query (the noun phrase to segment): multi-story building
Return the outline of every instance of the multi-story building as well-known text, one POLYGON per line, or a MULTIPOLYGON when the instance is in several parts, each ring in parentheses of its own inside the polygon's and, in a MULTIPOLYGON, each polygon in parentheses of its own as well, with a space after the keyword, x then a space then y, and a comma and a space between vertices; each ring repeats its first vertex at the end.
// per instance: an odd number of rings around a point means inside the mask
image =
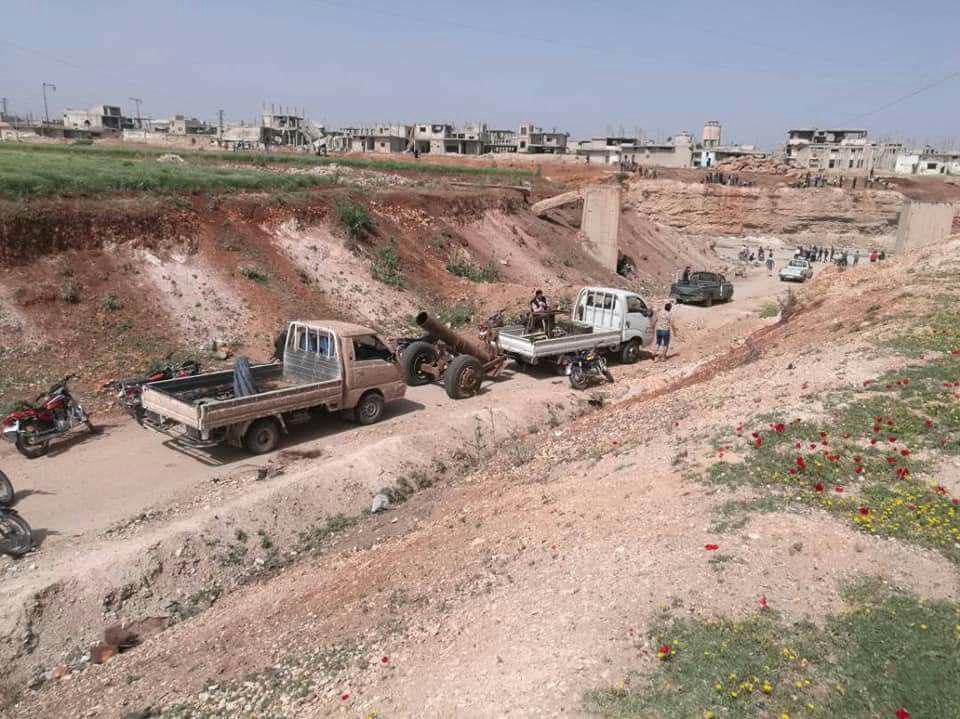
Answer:
POLYGON ((125 129, 135 129, 137 119, 123 116, 120 106, 97 105, 85 110, 73 109, 66 109, 63 114, 63 123, 65 129, 78 129, 103 132, 107 131, 120 132, 125 129))
POLYGON ((816 172, 831 174, 865 174, 874 171, 893 171, 897 156, 903 147, 896 143, 871 143, 866 129, 834 129, 802 128, 789 130, 786 146, 786 160, 799 167, 816 172))
POLYGON ((413 140, 413 126, 407 125, 382 125, 370 128, 349 128, 349 152, 398 153, 407 151, 413 140))
POLYGON ((551 154, 561 154, 566 152, 567 142, 569 135, 555 130, 549 132, 532 124, 521 124, 517 133, 517 151, 521 153, 540 154, 546 153, 551 154))
POLYGON ((691 134, 682 132, 661 143, 630 137, 598 137, 579 142, 576 153, 587 158, 587 162, 599 162, 605 164, 618 164, 628 162, 637 165, 682 168, 692 167, 694 146, 691 134))
POLYGON ((960 152, 952 151, 939 151, 927 146, 922 150, 901 153, 896 159, 894 170, 895 174, 912 175, 960 175, 960 152))
POLYGON ((517 132, 513 130, 499 129, 487 129, 486 138, 484 149, 484 153, 513 153, 517 152, 517 132))

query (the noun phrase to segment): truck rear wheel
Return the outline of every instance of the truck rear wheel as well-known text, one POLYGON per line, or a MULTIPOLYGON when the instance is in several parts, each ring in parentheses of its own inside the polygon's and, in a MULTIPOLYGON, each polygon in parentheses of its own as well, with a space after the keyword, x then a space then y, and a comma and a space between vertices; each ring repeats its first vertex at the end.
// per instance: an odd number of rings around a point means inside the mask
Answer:
POLYGON ((265 418, 254 421, 251 425, 244 436, 244 444, 247 450, 253 454, 265 454, 275 449, 279 441, 280 432, 277 422, 271 418, 265 418))
POLYGON ((431 364, 437 360, 436 348, 430 343, 423 341, 416 341, 407 346, 401 354, 401 365, 407 385, 412 386, 420 386, 429 384, 434 378, 422 370, 423 364, 431 364))
POLYGON ((362 396, 354 410, 354 415, 357 422, 362 425, 368 425, 376 423, 382 418, 384 406, 384 399, 377 391, 371 391, 362 396))
POLYGON ((621 361, 626 364, 632 364, 638 362, 640 355, 640 346, 637 340, 631 340, 622 347, 621 354, 621 361))
POLYGON ((479 360, 471 355, 458 355, 447 367, 444 375, 445 391, 451 399, 463 399, 474 395, 479 391, 483 378, 483 368, 479 360))

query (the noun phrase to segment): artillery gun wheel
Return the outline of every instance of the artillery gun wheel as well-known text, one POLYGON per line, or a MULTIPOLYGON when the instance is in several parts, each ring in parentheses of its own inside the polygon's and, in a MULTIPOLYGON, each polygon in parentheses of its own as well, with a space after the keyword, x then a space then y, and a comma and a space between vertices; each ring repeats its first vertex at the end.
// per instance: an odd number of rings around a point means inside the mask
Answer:
POLYGON ((401 356, 401 365, 406 383, 410 386, 420 386, 429 384, 434 378, 422 370, 423 364, 431 364, 437 360, 437 351, 433 344, 423 341, 415 341, 406 347, 401 356))
POLYGON ((483 367, 480 361, 471 355, 459 355, 451 361, 444 374, 445 391, 451 399, 463 399, 474 395, 479 391, 483 378, 483 367))

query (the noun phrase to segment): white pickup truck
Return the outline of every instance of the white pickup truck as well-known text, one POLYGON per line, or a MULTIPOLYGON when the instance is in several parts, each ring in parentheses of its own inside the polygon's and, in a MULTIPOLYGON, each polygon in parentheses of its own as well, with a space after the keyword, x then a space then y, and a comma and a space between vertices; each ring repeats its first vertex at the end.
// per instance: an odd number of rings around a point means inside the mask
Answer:
POLYGON ((592 349, 618 354, 623 363, 634 363, 639 359, 641 348, 650 345, 654 336, 653 311, 638 294, 622 289, 594 287, 584 287, 579 292, 568 319, 558 320, 544 332, 543 326, 530 330, 523 326, 508 326, 499 329, 497 341, 502 352, 523 364, 537 365, 543 362, 563 363, 576 352, 592 349))

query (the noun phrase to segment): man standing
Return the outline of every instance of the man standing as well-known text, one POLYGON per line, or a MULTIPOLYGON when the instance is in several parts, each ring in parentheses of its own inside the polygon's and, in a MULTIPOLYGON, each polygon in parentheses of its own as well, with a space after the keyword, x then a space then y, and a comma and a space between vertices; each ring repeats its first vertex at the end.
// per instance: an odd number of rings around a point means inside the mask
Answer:
POLYGON ((690 280, 690 276, 691 268, 688 264, 684 269, 681 276, 681 283, 688 283, 690 280))
POLYGON ((667 359, 667 354, 671 338, 671 335, 677 335, 676 329, 672 317, 672 302, 667 302, 661 312, 656 313, 655 320, 655 326, 656 344, 657 352, 652 360, 656 361, 659 360, 663 361, 667 359))

